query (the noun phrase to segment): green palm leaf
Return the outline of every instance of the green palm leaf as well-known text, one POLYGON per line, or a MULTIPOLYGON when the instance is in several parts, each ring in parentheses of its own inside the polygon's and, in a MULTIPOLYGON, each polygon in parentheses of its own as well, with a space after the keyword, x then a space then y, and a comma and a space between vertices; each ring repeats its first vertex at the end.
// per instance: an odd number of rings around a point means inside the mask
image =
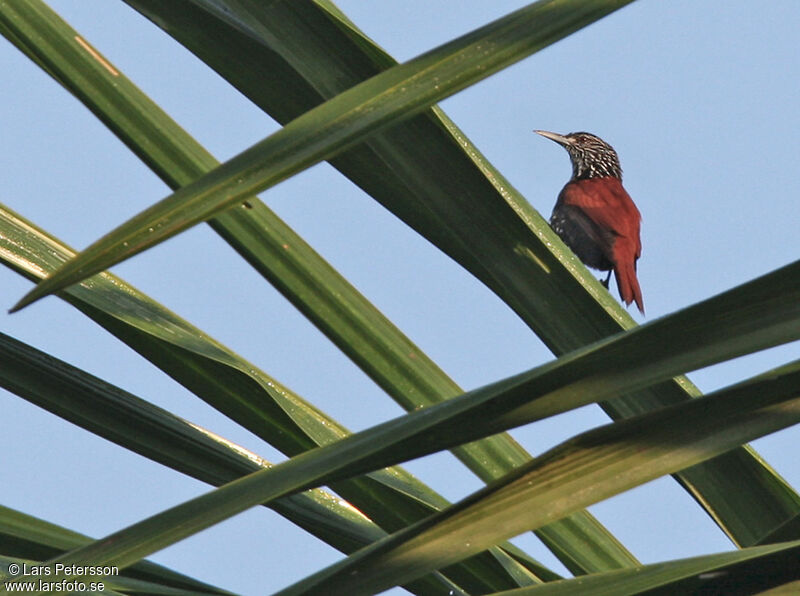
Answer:
MULTIPOLYGON (((29 401, 69 421, 133 451, 196 478, 217 486, 272 465, 255 454, 116 387, 5 335, 0 333, 0 385, 29 401)), ((364 516, 324 491, 312 491, 275 504, 276 510, 308 531, 344 552, 351 552, 387 534, 364 516)), ((42 556, 34 551, 25 556, 42 556)))
MULTIPOLYGON (((646 593, 650 596, 671 596, 675 594, 718 594, 745 593, 752 594, 769 586, 780 585, 798 577, 797 559, 800 554, 800 541, 752 547, 729 552, 647 565, 640 567, 550 583, 532 588, 524 588, 500 593, 504 596, 571 596, 578 593, 582 596, 598 596, 612 594, 622 596, 646 593), (769 573, 763 573, 762 569, 769 569, 769 573)), ((797 585, 793 585, 785 594, 796 594, 797 585)))
MULTIPOLYGON (((558 356, 634 325, 632 319, 551 231, 547 223, 442 112, 435 108, 400 125, 369 137, 362 145, 337 155, 331 164, 477 277, 503 299, 558 356)), ((238 0, 163 3, 151 0, 126 0, 194 52, 275 119, 284 124, 335 95, 397 63, 359 31, 329 2, 264 4, 238 0), (277 76, 266 81, 258 74, 265 68, 277 76)), ((800 497, 747 446, 682 472, 675 477, 737 545, 748 545, 800 537, 800 497)), ((614 419, 626 418, 701 394, 687 378, 677 378, 599 405, 614 419)), ((300 297, 288 295, 306 313, 300 297)), ((349 349, 322 325, 343 350, 349 349)))
POLYGON ((448 509, 386 539, 286 590, 282 594, 302 594, 312 590, 327 594, 375 593, 467 555, 505 537, 509 537, 568 513, 574 507, 583 507, 658 477, 693 465, 761 436, 800 422, 800 364, 793 365, 707 396, 586 432, 556 447, 500 480, 448 509))
MULTIPOLYGON (((312 320, 379 385, 409 412, 464 392, 444 372, 256 197, 249 197, 248 208, 229 210, 208 223, 312 320)), ((91 109, 102 120, 168 184, 175 189, 219 165, 217 161, 127 79, 118 68, 96 52, 87 53, 83 45, 75 43, 77 33, 43 5, 33 4, 36 8, 18 19, 15 43, 91 109)), ((587 512, 581 512, 536 532, 573 573, 583 573, 635 564, 637 560, 587 512)), ((456 448, 455 453, 481 480, 493 480, 531 457, 508 436, 499 436, 456 448)), ((163 24, 175 18, 175 31, 187 20, 186 7, 175 3, 158 3, 157 8, 170 13, 159 17, 163 24)), ((202 13, 193 13, 190 22, 201 21, 202 13)), ((217 44, 227 50, 237 45, 217 44)), ((537 568, 534 573, 540 577, 544 570, 537 568)), ((209 32, 220 34, 219 25, 209 32)))
MULTIPOLYGON (((90 247, 39 284, 12 308, 12 312, 38 299, 82 280, 148 248, 222 211, 320 161, 331 157, 374 132, 413 115, 438 101, 596 20, 632 0, 592 0, 588 1, 542 0, 402 65, 397 66, 362 83, 300 117, 266 139, 133 218, 90 247)), ((9 12, 8 28, 13 28, 13 15, 9 12)))
MULTIPOLYGON (((331 443, 347 435, 344 428, 261 371, 123 281, 106 273, 67 290, 65 299, 215 407, 276 446, 293 454, 309 448, 313 445, 331 443)), ((333 487, 386 530, 395 530, 446 506, 448 502, 402 469, 386 469, 356 480, 337 484, 333 487)), ((0 207, 0 258, 13 269, 34 279, 57 266, 72 254, 71 250, 20 216, 0 207)), ((508 585, 509 577, 503 566, 516 567, 506 553, 497 553, 466 564, 466 569, 453 569, 460 583, 479 585, 508 585)), ((541 569, 537 564, 525 560, 522 569, 541 569)))
MULTIPOLYGON (((95 542, 29 520, 0 527, 0 567, 21 560, 95 564, 103 562, 144 569, 141 558, 256 504, 265 504, 351 556, 287 590, 368 593, 399 584, 419 594, 469 593, 592 590, 598 593, 682 593, 731 585, 792 590, 797 545, 793 542, 644 567, 582 508, 660 475, 672 472, 738 546, 797 539, 800 529, 800 497, 743 442, 798 422, 798 362, 702 398, 681 373, 800 338, 800 261, 639 329, 556 237, 543 220, 437 108, 426 106, 611 11, 626 2, 543 0, 402 65, 395 63, 327 0, 280 2, 249 0, 125 0, 170 33, 286 127, 222 166, 39 0, 9 0, 0 7, 0 32, 89 108, 175 191, 173 195, 120 228, 130 232, 79 255, 9 209, 0 208, 0 260, 39 285, 20 304, 53 290, 205 401, 292 457, 276 466, 119 389, 0 333, 0 384, 68 420, 175 469, 221 487, 95 542), (323 158, 490 287, 561 358, 467 394, 252 194, 323 158), (90 275, 214 215, 210 225, 410 414, 354 435, 244 359, 111 274, 90 275), (488 435, 597 402, 618 422, 574 437, 533 460, 509 437, 488 435), (449 448, 490 486, 453 505, 393 464, 449 448), (500 540, 532 528, 573 573, 589 576, 563 581, 517 548, 500 540), (326 484, 352 502, 367 518, 318 488, 326 484), (750 581, 768 568, 768 582, 750 581)), ((215 589, 152 567, 149 576, 108 581, 106 593, 189 593, 215 589)))
MULTIPOLYGON (((600 399, 606 399, 715 360, 800 338, 800 261, 698 305, 581 350, 535 370, 386 423, 240 479, 49 562, 73 564, 89 561, 123 566, 257 504, 485 436, 600 399), (729 323, 724 333, 707 314, 713 310, 729 323), (663 337, 676 338, 678 328, 688 332, 668 346, 663 337)), ((454 562, 505 536, 510 536, 636 485, 708 459, 745 442, 800 421, 796 400, 800 365, 795 365, 710 397, 694 400, 585 433, 522 467, 452 508, 430 517, 356 555, 356 562, 430 528, 442 530, 436 523, 466 510, 469 523, 459 527, 473 537, 465 540, 462 533, 445 547, 428 536, 419 540, 426 555, 422 559, 412 557, 410 567, 388 562, 389 574, 379 559, 363 573, 346 573, 342 585, 365 594, 410 579, 431 569, 454 562), (562 455, 568 470, 573 457, 590 462, 571 480, 581 485, 588 468, 599 473, 598 485, 584 483, 577 492, 573 483, 534 482, 545 478, 554 464, 559 474, 562 455), (495 517, 470 516, 472 502, 487 497, 495 517), (511 502, 490 499, 507 484, 513 496, 525 495, 511 502), (646 443, 652 438, 654 447, 638 460, 642 447, 626 448, 630 444, 646 443), (538 507, 529 507, 528 497, 543 489, 538 507), (622 455, 605 460, 603 450, 622 455), (375 584, 368 583, 367 574, 374 574, 375 584), (678 421, 690 421, 675 431, 678 421)))
MULTIPOLYGON (((4 506, 0 506, 0 553, 16 553, 16 557, 6 557, 3 562, 42 561, 90 543, 94 540, 89 537, 4 506)), ((198 581, 149 561, 142 561, 121 572, 117 579, 128 579, 146 582, 152 588, 159 586, 165 589, 181 590, 192 593, 217 594, 230 594, 228 592, 198 581)), ((15 575, 8 572, 7 565, 1 564, 0 571, 3 580, 15 575)))

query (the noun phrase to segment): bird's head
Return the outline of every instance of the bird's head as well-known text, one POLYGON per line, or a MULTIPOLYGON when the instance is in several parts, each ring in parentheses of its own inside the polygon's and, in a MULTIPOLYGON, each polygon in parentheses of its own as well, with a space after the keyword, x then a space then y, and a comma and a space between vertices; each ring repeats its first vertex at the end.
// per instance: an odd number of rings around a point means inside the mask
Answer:
POLYGON ((622 171, 617 153, 610 145, 595 135, 585 132, 574 132, 564 135, 536 129, 535 132, 562 145, 568 151, 573 167, 573 179, 581 179, 612 176, 621 179, 622 171))

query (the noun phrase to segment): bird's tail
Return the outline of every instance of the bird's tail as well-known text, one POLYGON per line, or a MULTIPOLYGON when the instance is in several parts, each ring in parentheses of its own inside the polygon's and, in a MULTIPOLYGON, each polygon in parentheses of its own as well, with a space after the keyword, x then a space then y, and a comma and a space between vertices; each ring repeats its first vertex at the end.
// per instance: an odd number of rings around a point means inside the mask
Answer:
POLYGON ((621 299, 628 305, 635 301, 640 313, 645 314, 642 295, 636 273, 635 262, 631 260, 617 264, 614 270, 616 282, 618 287, 621 299))

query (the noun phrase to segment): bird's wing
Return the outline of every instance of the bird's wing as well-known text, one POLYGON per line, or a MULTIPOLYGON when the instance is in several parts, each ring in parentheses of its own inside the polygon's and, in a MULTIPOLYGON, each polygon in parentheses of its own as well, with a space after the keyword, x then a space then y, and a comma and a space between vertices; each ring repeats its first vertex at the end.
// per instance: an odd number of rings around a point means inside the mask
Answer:
POLYGON ((618 238, 622 237, 633 243, 636 259, 641 255, 641 244, 639 230, 641 217, 637 208, 619 180, 613 177, 604 177, 581 180, 570 182, 563 190, 561 199, 564 204, 583 213, 602 233, 611 234, 618 238))

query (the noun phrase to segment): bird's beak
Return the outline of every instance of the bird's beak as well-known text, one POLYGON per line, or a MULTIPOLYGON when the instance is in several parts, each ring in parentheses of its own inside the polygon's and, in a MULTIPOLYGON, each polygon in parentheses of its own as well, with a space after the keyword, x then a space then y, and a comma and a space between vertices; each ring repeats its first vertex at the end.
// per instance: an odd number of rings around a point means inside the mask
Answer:
POLYGON ((572 141, 568 138, 564 136, 555 133, 542 130, 534 130, 534 132, 544 137, 554 141, 558 143, 563 146, 572 144, 572 141))

